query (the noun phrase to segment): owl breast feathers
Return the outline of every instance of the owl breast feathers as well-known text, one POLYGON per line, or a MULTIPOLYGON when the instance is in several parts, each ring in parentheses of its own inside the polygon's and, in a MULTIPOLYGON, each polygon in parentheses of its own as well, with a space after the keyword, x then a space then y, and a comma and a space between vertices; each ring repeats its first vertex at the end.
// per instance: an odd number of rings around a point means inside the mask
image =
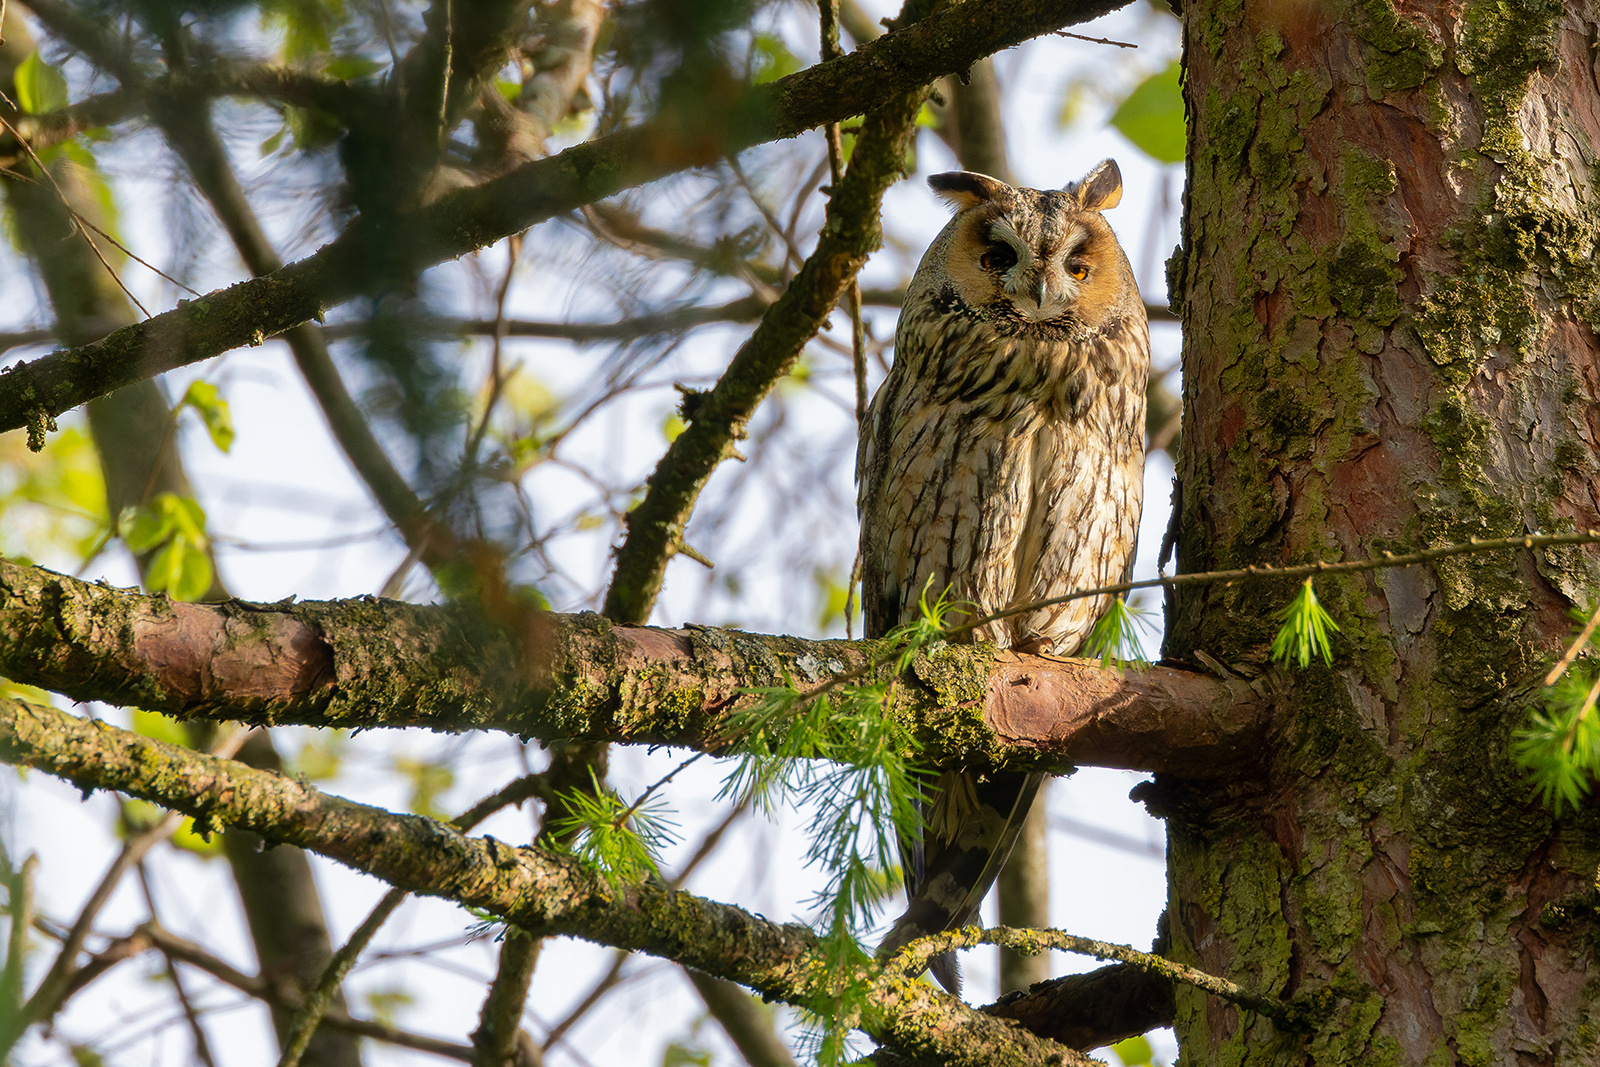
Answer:
MULTIPOLYGON (((948 618, 956 624, 1010 607, 1124 581, 1131 571, 1141 510, 1149 339, 1145 310, 1125 254, 1101 213, 1121 199, 1121 174, 1109 159, 1061 192, 1015 188, 985 175, 964 172, 934 176, 930 185, 957 211, 927 251, 910 285, 899 321, 893 367, 872 402, 858 453, 862 596, 869 638, 917 617, 923 591, 968 605, 948 618)), ((908 844, 907 873, 913 905, 880 950, 969 921, 1007 854, 1038 779, 997 774, 969 788, 942 779, 932 792, 927 840, 908 844)), ((979 627, 964 638, 1032 651, 1075 655, 1112 598, 1099 596, 1031 610, 979 627)))

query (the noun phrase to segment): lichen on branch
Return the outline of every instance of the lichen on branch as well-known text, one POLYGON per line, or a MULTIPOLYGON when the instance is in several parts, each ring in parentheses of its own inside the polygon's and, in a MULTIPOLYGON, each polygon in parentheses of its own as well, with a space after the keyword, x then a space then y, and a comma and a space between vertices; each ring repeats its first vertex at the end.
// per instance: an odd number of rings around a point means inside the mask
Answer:
MULTIPOLYGON (((473 837, 427 817, 394 813, 329 795, 278 773, 259 770, 36 704, 0 698, 0 758, 63 778, 84 790, 113 789, 189 814, 201 828, 237 827, 326 856, 412 892, 449 899, 493 913, 535 935, 567 935, 675 960, 695 969, 749 986, 766 996, 813 1010, 826 1010, 833 994, 811 930, 798 924, 778 924, 738 908, 673 889, 656 879, 618 888, 571 856, 535 847, 513 847, 489 837, 473 837)), ((1008 1022, 980 1013, 921 984, 867 965, 871 993, 856 1025, 921 1062, 977 1067, 1000 1062, 1020 1065, 1087 1064, 1085 1057, 1008 1022)))
MULTIPOLYGON (((512 633, 487 621, 471 604, 421 606, 368 597, 329 602, 188 604, 99 585, 0 559, 0 674, 81 700, 141 707, 187 718, 369 729, 418 726, 449 732, 492 728, 543 740, 578 739, 726 750, 730 716, 758 700, 750 690, 796 685, 809 687, 870 663, 884 652, 880 642, 820 641, 696 627, 677 630, 615 626, 594 614, 532 616, 526 633, 512 633)), ((1253 762, 1270 698, 1256 683, 1163 666, 1140 672, 996 651, 986 646, 939 645, 916 657, 896 704, 924 758, 933 763, 1062 770, 1084 764, 1173 772, 1204 779, 1234 773, 1253 762)))

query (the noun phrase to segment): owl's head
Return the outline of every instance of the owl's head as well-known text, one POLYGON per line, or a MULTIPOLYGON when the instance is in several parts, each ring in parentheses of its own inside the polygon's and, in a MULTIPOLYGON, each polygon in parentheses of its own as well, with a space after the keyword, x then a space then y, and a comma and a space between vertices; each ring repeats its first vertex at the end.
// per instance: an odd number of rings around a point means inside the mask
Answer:
POLYGON ((984 174, 956 172, 931 176, 928 184, 958 212, 935 247, 942 247, 944 272, 964 303, 1021 323, 1047 323, 1068 318, 1092 327, 1127 310, 1130 302, 1139 300, 1131 269, 1115 235, 1100 213, 1117 205, 1123 188, 1117 163, 1108 159, 1095 166, 1083 179, 1059 191, 1016 188, 984 174))

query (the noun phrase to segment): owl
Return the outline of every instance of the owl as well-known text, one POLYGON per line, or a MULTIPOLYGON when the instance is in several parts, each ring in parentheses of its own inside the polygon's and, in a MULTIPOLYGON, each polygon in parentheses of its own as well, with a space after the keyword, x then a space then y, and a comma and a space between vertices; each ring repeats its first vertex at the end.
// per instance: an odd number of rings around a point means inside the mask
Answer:
MULTIPOLYGON (((874 397, 861 433, 857 467, 863 609, 867 637, 881 636, 918 616, 924 589, 931 600, 944 591, 961 606, 946 617, 954 626, 1006 608, 1126 580, 1131 572, 1141 511, 1149 340, 1146 313, 1126 256, 1102 213, 1121 200, 1121 172, 1109 159, 1060 192, 1018 188, 970 171, 942 174, 928 180, 956 213, 924 255, 903 302, 892 369, 874 397)), ((1011 851, 1043 775, 1026 773, 975 774, 954 768, 926 780, 922 840, 901 842, 909 904, 878 950, 885 957, 917 937, 968 926, 1011 851)), ((1031 610, 977 628, 959 639, 1063 656, 1075 655, 1112 598, 1104 595, 1031 610)), ((959 972, 948 954, 931 965, 937 979, 954 994, 959 991, 959 972)))

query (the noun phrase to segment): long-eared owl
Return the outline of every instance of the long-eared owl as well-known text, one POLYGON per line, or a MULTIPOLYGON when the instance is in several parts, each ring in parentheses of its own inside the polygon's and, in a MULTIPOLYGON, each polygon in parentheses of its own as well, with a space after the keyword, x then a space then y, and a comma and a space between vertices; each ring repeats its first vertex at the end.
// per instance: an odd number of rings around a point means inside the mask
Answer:
MULTIPOLYGON (((892 369, 873 399, 857 453, 865 634, 873 638, 917 617, 923 590, 967 604, 967 618, 1126 580, 1131 571, 1141 510, 1149 339, 1146 314, 1127 258, 1101 213, 1121 200, 1121 172, 1109 159, 1060 192, 1015 188, 986 175, 964 172, 935 175, 929 183, 957 212, 924 255, 903 302, 892 369)), ((955 768, 928 779, 922 840, 902 842, 909 905, 878 950, 886 956, 917 937, 967 926, 1010 853, 1042 775, 1022 773, 975 774, 955 768)), ((1076 654, 1112 598, 1102 595, 1029 611, 983 626, 960 639, 1064 656, 1076 654)), ((954 993, 960 974, 948 954, 932 964, 935 976, 954 993)))

